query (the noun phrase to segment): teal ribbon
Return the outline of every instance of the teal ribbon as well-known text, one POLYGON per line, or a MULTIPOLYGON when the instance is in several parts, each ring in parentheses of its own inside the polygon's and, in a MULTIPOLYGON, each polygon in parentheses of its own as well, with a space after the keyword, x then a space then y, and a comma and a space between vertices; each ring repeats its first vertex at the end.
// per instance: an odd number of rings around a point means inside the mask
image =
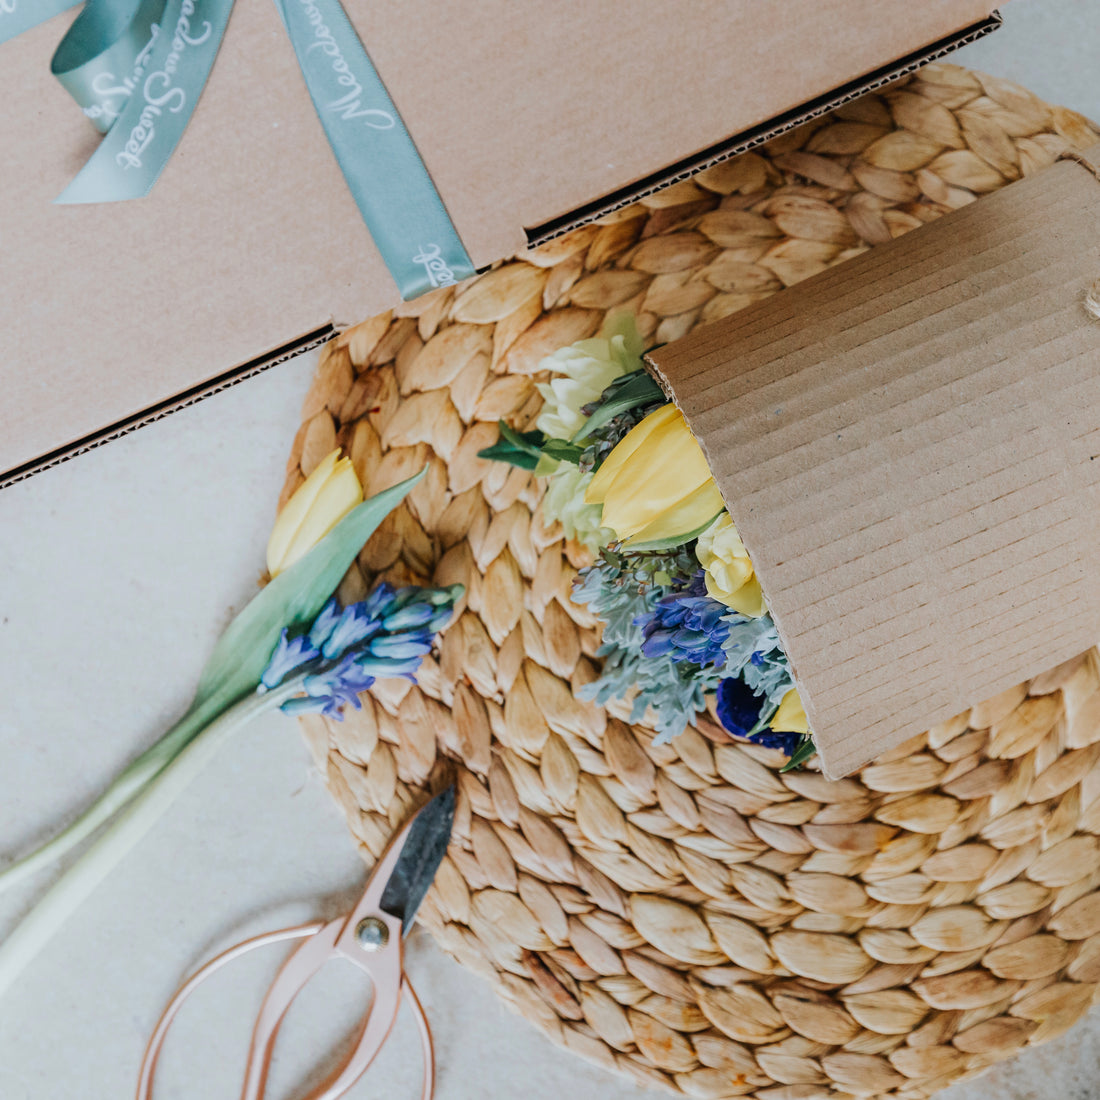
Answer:
POLYGON ((76 5, 81 0, 0 0, 0 43, 16 36, 76 5))
POLYGON ((105 134, 119 117, 125 104, 147 70, 160 29, 158 22, 164 12, 165 0, 128 0, 107 4, 91 0, 79 15, 62 41, 51 62, 51 70, 101 132, 105 134))
MULTIPOLYGON (((54 54, 51 69, 106 138, 56 202, 89 203, 129 200, 149 193, 182 137, 214 62, 235 0, 89 0, 54 54)), ((275 0, 296 54, 311 99, 356 204, 404 299, 470 276, 475 270, 411 137, 338 0, 275 0)), ((0 44, 74 5, 72 0, 0 0, 0 44)))
MULTIPOLYGON (((109 202, 139 198, 148 193, 166 165, 183 134, 212 67, 234 0, 164 0, 157 32, 146 49, 143 61, 134 56, 133 70, 139 74, 134 87, 97 150, 56 201, 62 204, 109 202)), ((132 44, 144 37, 137 20, 149 3, 143 2, 126 32, 132 44)), ((107 0, 93 0, 80 19, 91 9, 102 5, 107 0)), ((119 39, 108 50, 115 56, 122 43, 119 39)), ((99 66, 103 53, 83 66, 99 66)))
POLYGON ((349 187, 376 244, 405 298, 413 298, 435 287, 452 283, 474 273, 474 268, 459 239, 424 164, 393 103, 338 0, 275 0, 287 29, 312 101, 349 187))

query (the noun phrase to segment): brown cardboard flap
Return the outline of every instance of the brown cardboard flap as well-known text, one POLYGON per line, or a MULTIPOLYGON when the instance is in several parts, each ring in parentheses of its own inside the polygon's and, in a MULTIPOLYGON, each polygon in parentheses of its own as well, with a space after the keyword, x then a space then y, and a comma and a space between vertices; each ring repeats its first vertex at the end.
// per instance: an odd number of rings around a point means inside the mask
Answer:
POLYGON ((689 179, 698 172, 759 146, 799 126, 873 91, 884 88, 930 63, 945 57, 955 50, 984 37, 1003 24, 1000 14, 994 11, 987 19, 966 27, 814 98, 722 140, 671 165, 663 165, 653 173, 546 222, 526 229, 529 246, 536 246, 602 216, 623 208, 674 183, 689 179))
MULTIPOLYGON (((95 132, 48 70, 50 57, 73 15, 62 15, 0 47, 0 87, 13 107, 0 124, 6 159, 0 178, 0 387, 5 393, 0 475, 135 417, 329 323, 350 323, 394 305, 398 296, 342 179, 309 100, 275 5, 266 0, 236 3, 216 65, 178 150, 149 196, 130 203, 62 207, 52 203, 97 144, 95 132)), ((525 247, 525 231, 639 182, 911 54, 988 22, 994 0, 919 0, 899 19, 883 16, 881 0, 790 0, 782 18, 755 0, 703 0, 686 6, 635 0, 563 0, 547 6, 500 0, 346 0, 347 10, 411 132, 475 263, 485 266, 525 247)))
POLYGON ((1100 275, 1100 181, 1085 164, 1066 161, 653 352, 650 358, 702 443, 757 571, 792 664, 827 775, 846 775, 909 737, 1100 642, 1100 577, 1095 564, 1100 538, 1100 323, 1083 308, 1087 290, 1100 275))

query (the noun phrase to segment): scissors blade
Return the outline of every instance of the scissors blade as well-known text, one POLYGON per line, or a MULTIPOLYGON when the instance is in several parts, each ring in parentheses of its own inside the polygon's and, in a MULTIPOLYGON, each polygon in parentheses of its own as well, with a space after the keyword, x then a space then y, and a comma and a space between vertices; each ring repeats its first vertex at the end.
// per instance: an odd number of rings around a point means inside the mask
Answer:
POLYGON ((410 930, 417 911, 433 880, 449 844, 455 812, 455 787, 449 787, 431 800, 416 815, 393 871, 385 886, 379 905, 381 910, 401 920, 404 934, 410 930))

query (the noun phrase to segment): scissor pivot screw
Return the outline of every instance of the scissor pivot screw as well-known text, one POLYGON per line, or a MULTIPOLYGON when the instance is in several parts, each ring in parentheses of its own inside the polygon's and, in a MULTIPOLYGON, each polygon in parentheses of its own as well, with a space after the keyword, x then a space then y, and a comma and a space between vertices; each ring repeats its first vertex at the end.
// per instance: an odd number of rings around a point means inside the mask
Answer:
POLYGON ((386 946, 389 939, 389 929, 383 921, 376 917, 371 916, 363 919, 356 927, 355 936, 358 943, 365 951, 372 952, 377 951, 386 946))

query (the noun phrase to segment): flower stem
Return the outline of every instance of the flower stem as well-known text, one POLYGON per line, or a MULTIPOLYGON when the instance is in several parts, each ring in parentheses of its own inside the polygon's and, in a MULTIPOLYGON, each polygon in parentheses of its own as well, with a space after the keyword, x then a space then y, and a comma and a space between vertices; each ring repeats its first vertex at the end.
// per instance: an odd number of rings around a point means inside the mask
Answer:
POLYGON ((94 803, 68 826, 37 849, 11 863, 0 872, 0 893, 12 887, 70 851, 98 829, 128 803, 160 772, 174 759, 209 718, 199 710, 189 713, 123 771, 94 803))
MULTIPOLYGON (((234 732, 258 714, 277 707, 303 689, 300 675, 268 692, 250 694, 202 728, 196 729, 185 719, 134 764, 112 786, 109 800, 113 807, 126 806, 98 836, 79 859, 61 875, 0 945, 0 997, 81 903, 141 839, 234 732), (144 774, 144 787, 138 792, 136 785, 144 774), (186 741, 181 731, 186 729, 191 739, 186 741)), ((76 827, 93 813, 89 811, 76 823, 44 847, 50 850, 65 837, 64 851, 96 826, 76 827)), ((4 873, 11 874, 31 860, 42 863, 37 852, 4 873)), ((97 811, 98 824, 104 820, 105 811, 97 811)), ((109 801, 107 794, 95 806, 109 801)))

